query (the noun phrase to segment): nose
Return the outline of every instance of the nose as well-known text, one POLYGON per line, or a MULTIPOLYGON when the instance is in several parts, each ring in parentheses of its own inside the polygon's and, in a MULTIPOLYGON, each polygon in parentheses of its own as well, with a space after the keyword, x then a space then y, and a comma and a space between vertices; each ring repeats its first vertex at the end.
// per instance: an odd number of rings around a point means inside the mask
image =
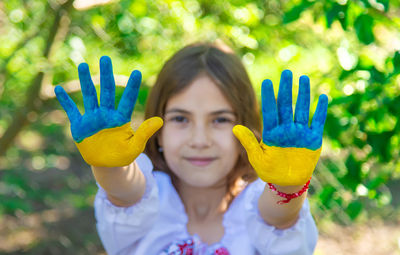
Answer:
POLYGON ((194 125, 193 129, 192 130, 190 139, 189 144, 192 148, 201 149, 209 147, 212 145, 212 141, 211 134, 210 130, 208 129, 206 125, 194 125))

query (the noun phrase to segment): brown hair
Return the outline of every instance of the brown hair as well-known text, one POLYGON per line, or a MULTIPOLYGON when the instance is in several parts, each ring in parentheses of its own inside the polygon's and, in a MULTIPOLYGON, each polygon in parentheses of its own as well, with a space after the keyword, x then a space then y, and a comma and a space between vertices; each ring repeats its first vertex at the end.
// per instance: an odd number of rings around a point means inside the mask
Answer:
MULTIPOLYGON (((237 115, 238 124, 244 125, 253 131, 259 139, 261 126, 257 102, 255 98, 255 94, 246 70, 238 57, 232 53, 227 52, 219 48, 215 45, 207 43, 196 43, 185 47, 173 55, 164 65, 158 76, 155 84, 150 93, 146 106, 145 115, 145 119, 155 116, 164 116, 165 109, 168 99, 177 94, 189 85, 195 78, 204 73, 212 79, 226 97, 228 101, 237 115)), ((237 181, 242 180, 246 182, 253 182, 257 177, 253 169, 248 161, 246 151, 242 148, 238 161, 235 166, 234 170, 229 173, 227 178, 228 192, 231 199, 237 195, 237 181)), ((145 151, 152 161, 155 169, 169 174, 174 181, 175 176, 169 168, 164 158, 163 153, 159 151, 159 146, 157 142, 157 135, 153 135, 148 142, 145 151)))

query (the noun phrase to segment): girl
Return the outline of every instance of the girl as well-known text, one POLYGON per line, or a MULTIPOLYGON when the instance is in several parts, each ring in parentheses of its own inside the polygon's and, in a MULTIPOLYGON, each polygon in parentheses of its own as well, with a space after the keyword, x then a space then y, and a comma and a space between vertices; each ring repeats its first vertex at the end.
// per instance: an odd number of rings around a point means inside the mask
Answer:
POLYGON ((55 89, 57 97, 70 119, 72 135, 79 150, 85 160, 91 167, 99 188, 95 201, 95 211, 99 235, 108 254, 312 254, 317 240, 317 229, 310 213, 306 195, 311 176, 319 157, 322 141, 322 132, 327 110, 327 99, 325 95, 321 95, 312 123, 309 128, 309 79, 305 76, 301 77, 294 121, 292 107, 292 76, 290 71, 283 71, 277 103, 275 99, 271 81, 265 80, 262 86, 262 102, 263 124, 262 141, 258 142, 261 127, 254 93, 247 74, 240 60, 234 55, 209 44, 194 44, 181 49, 165 63, 149 96, 144 121, 135 133, 129 125, 141 80, 140 72, 133 70, 117 109, 115 109, 115 88, 111 60, 107 57, 100 58, 100 107, 87 64, 83 63, 78 68, 86 114, 81 115, 74 103, 59 85, 55 89))

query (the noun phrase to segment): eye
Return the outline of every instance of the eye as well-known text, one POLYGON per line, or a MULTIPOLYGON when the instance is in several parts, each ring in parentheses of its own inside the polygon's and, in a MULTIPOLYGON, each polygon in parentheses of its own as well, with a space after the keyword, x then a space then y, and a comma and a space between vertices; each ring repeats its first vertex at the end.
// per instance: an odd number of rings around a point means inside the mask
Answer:
POLYGON ((229 119, 230 118, 222 117, 217 117, 213 122, 219 124, 226 123, 230 123, 233 121, 229 119))
POLYGON ((170 120, 174 122, 181 123, 186 123, 188 121, 186 117, 182 116, 175 116, 170 119, 170 120))

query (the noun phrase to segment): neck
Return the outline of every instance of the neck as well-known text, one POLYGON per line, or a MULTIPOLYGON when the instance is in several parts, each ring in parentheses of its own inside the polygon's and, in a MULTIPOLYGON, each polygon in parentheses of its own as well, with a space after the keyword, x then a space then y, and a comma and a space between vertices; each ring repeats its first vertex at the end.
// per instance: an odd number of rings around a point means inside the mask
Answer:
POLYGON ((177 181, 176 186, 178 192, 181 198, 186 210, 189 220, 189 221, 198 223, 205 222, 213 221, 221 218, 224 212, 227 210, 229 201, 228 200, 227 191, 227 187, 226 183, 219 184, 212 187, 195 187, 179 181, 177 181))

